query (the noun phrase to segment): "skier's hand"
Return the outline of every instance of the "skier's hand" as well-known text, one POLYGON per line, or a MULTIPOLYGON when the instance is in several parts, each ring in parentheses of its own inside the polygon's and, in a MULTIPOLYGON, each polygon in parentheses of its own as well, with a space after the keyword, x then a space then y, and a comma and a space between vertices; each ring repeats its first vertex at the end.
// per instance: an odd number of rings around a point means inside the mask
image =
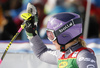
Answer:
POLYGON ((31 14, 32 15, 30 19, 31 20, 26 21, 26 28, 25 26, 27 37, 28 35, 28 39, 30 39, 34 36, 37 35, 37 29, 38 17, 37 11, 35 7, 35 6, 30 3, 28 3, 27 8, 27 12, 31 14))
POLYGON ((23 13, 22 18, 27 21, 25 21, 26 27, 25 26, 26 32, 26 34, 28 38, 29 39, 33 38, 33 36, 37 35, 37 30, 38 16, 37 11, 35 7, 35 6, 30 3, 28 3, 27 8, 27 12, 29 13, 23 13))
POLYGON ((27 35, 29 40, 31 38, 36 35, 37 35, 37 25, 35 25, 35 16, 31 17, 31 20, 29 21, 24 22, 26 23, 26 28, 25 26, 26 31, 26 35, 27 35))

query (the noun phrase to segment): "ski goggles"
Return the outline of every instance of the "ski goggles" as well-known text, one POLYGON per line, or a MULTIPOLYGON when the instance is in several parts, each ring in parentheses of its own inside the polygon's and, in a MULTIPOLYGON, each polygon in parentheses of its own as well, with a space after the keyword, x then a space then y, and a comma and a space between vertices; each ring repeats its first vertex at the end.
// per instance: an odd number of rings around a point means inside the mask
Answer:
POLYGON ((53 42, 55 39, 56 41, 56 37, 54 33, 54 30, 48 29, 46 29, 47 36, 50 41, 53 42))

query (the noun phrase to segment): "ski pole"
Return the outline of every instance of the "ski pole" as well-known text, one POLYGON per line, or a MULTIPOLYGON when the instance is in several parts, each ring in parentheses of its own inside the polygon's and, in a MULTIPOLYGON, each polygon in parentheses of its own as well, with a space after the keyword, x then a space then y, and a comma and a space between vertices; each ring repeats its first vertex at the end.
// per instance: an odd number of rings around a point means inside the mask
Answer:
MULTIPOLYGON (((19 30, 18 31, 11 40, 5 50, 0 60, 0 64, 1 64, 8 50, 12 43, 17 37, 25 27, 26 24, 24 23, 23 22, 19 30)), ((24 22, 26 22, 25 20, 24 22)))
POLYGON ((20 15, 22 16, 21 17, 25 20, 24 21, 21 26, 20 28, 11 40, 5 50, 0 60, 0 64, 1 64, 8 50, 12 43, 17 37, 25 27, 26 26, 26 22, 30 20, 31 20, 32 15, 29 13, 24 13, 20 15))
POLYGON ((31 20, 31 17, 35 15, 34 12, 35 14, 36 12, 36 10, 31 10, 36 8, 30 3, 28 3, 27 8, 27 12, 29 13, 25 13, 21 14, 21 17, 25 20, 24 23, 23 22, 19 30, 18 31, 11 40, 5 50, 0 60, 0 64, 1 64, 8 50, 12 43, 17 37, 20 33, 25 27, 26 26, 26 22, 31 20), (33 11, 34 13, 32 13, 33 11))

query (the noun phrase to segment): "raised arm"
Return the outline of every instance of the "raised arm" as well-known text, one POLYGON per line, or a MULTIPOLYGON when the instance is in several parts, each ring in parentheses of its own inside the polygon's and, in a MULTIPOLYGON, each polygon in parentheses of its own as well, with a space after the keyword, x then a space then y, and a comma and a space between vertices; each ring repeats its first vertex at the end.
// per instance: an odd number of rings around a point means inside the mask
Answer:
POLYGON ((35 36, 35 37, 30 40, 30 44, 35 55, 41 60, 48 63, 53 64, 57 64, 57 54, 58 52, 56 50, 48 49, 42 41, 38 35, 35 36))
POLYGON ((47 48, 40 38, 37 33, 37 29, 38 17, 37 11, 34 5, 33 5, 29 3, 27 7, 28 9, 28 11, 26 11, 32 15, 33 16, 29 19, 31 20, 26 21, 26 25, 25 30, 26 28, 26 34, 29 40, 30 44, 32 47, 34 54, 41 60, 45 62, 53 64, 57 64, 57 51, 53 50, 47 48))

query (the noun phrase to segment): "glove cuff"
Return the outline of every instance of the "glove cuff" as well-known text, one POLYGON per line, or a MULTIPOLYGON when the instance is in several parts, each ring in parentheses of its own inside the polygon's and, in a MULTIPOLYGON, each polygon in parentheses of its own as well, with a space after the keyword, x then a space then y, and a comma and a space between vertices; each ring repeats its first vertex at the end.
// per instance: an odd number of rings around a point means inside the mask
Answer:
POLYGON ((33 38, 33 34, 31 33, 27 33, 29 32, 25 31, 28 39, 29 39, 29 40, 33 38))
POLYGON ((28 39, 30 39, 37 35, 37 30, 35 30, 34 33, 30 33, 26 31, 26 36, 27 34, 28 39))
POLYGON ((33 35, 33 33, 29 33, 26 31, 27 36, 28 36, 32 37, 33 35))

